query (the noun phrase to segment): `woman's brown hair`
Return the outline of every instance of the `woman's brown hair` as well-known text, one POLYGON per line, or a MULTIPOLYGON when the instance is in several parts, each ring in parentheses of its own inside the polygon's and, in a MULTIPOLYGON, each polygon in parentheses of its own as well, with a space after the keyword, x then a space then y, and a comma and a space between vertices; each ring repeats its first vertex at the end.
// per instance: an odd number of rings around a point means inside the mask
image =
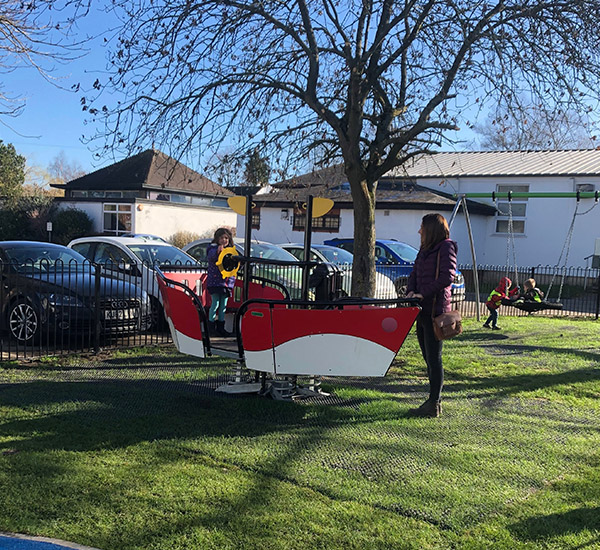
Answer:
POLYGON ((438 213, 426 214, 422 219, 421 232, 421 248, 427 250, 432 248, 440 242, 449 238, 449 227, 445 218, 438 213))

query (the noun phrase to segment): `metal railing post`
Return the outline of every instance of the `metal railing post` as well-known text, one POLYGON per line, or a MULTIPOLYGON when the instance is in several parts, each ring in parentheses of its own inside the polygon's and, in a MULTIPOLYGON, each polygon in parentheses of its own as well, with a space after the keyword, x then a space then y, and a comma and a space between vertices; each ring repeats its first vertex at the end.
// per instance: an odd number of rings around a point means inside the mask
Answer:
POLYGON ((596 310, 595 319, 598 320, 600 315, 600 275, 599 273, 597 280, 597 284, 596 305, 596 310))
POLYGON ((101 327, 100 316, 101 309, 100 304, 100 293, 101 277, 100 279, 101 271, 100 266, 94 265, 94 305, 93 345, 95 354, 99 354, 100 350, 99 344, 101 327))

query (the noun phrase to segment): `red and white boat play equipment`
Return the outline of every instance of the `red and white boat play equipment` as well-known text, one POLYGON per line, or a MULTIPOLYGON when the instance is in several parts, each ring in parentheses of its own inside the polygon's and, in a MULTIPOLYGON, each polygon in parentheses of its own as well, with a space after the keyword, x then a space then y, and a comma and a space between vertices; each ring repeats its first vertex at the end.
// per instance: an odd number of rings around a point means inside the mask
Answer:
MULTIPOLYGON (((302 300, 291 299, 285 287, 275 282, 251 276, 251 265, 269 262, 263 259, 237 255, 235 248, 223 250, 217 263, 224 277, 232 276, 244 264, 243 274, 236 280, 233 293, 228 302, 228 309, 234 311, 233 327, 237 345, 224 345, 223 338, 210 339, 206 309, 209 299, 204 283, 207 274, 198 268, 176 267, 156 271, 166 317, 174 343, 180 352, 202 358, 214 355, 222 355, 237 359, 238 367, 232 383, 217 389, 233 393, 249 391, 288 397, 298 392, 296 378, 300 376, 316 377, 380 377, 385 376, 421 310, 416 299, 400 299, 380 300, 355 298, 308 300, 309 272, 316 264, 312 262, 274 262, 281 267, 289 264, 303 269, 302 300), (292 389, 281 390, 290 379, 292 389)), ((251 216, 252 198, 233 197, 229 205, 237 212, 246 216, 246 251, 250 250, 251 216)), ((326 213, 333 203, 319 201, 316 215, 312 209, 313 198, 309 197, 306 216, 305 257, 309 257, 312 218, 326 213)))
POLYGON ((244 391, 269 392, 269 377, 288 376, 308 376, 381 377, 386 375, 414 322, 420 308, 403 300, 360 300, 346 299, 338 302, 322 303, 285 299, 278 289, 254 283, 250 287, 249 299, 242 303, 235 315, 234 324, 237 336, 237 353, 215 347, 208 332, 208 321, 202 297, 193 290, 201 287, 205 274, 198 272, 162 272, 157 269, 157 279, 162 296, 165 314, 175 345, 180 352, 202 358, 214 355, 225 355, 236 358, 243 369, 264 375, 260 384, 257 376, 249 383, 240 371, 236 377, 237 384, 221 387, 220 391, 240 392, 244 391))

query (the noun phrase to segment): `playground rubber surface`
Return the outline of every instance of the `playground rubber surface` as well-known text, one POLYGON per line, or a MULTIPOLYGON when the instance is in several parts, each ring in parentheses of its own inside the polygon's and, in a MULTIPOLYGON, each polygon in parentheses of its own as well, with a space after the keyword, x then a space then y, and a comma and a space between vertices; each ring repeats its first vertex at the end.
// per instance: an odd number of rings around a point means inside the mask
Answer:
POLYGON ((38 537, 29 537, 22 535, 16 535, 4 533, 0 533, 0 550, 63 550, 67 549, 74 550, 97 550, 93 548, 54 539, 38 537))

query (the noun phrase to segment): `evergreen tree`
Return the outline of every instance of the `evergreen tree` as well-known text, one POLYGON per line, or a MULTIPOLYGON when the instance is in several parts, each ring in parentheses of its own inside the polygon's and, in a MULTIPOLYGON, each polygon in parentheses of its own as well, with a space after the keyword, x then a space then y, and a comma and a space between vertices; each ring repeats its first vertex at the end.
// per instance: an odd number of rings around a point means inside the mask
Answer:
POLYGON ((271 171, 268 162, 268 158, 261 156, 257 149, 250 151, 245 166, 245 180, 247 185, 263 187, 267 185, 269 181, 271 171))
POLYGON ((26 160, 24 156, 18 154, 12 144, 5 144, 0 139, 0 198, 11 201, 21 195, 25 178, 25 168, 26 160))

